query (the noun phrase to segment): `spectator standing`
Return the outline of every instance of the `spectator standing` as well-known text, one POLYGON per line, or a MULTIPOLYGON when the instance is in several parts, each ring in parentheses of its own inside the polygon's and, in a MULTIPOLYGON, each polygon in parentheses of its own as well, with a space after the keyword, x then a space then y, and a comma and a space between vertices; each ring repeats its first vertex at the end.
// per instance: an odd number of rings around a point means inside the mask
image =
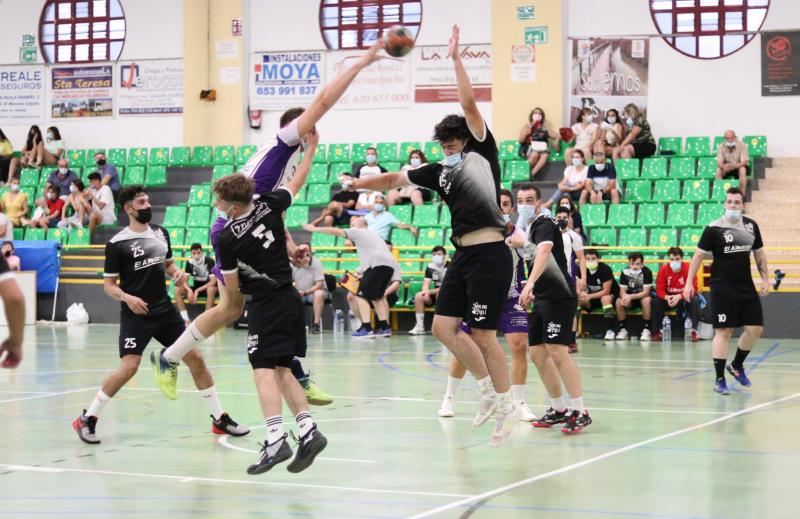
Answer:
POLYGON ((82 228, 89 223, 89 219, 92 212, 92 205, 90 199, 90 193, 86 190, 82 180, 74 180, 70 185, 70 193, 66 202, 62 210, 62 217, 59 226, 63 228, 70 227, 82 228), (71 216, 67 216, 67 212, 71 208, 73 212, 71 216))
POLYGON ((401 222, 392 213, 385 210, 385 198, 381 193, 376 192, 373 199, 371 211, 365 217, 368 228, 376 232, 384 241, 388 240, 392 228, 406 229, 411 231, 414 236, 418 236, 418 228, 401 222))
POLYGON ((735 130, 727 130, 724 135, 725 140, 719 144, 717 151, 717 164, 716 179, 738 178, 739 182, 739 188, 746 198, 747 191, 748 175, 750 173, 748 148, 736 135, 735 130))
POLYGON ((657 274, 656 283, 656 295, 652 303, 652 328, 656 331, 651 335, 654 341, 662 340, 661 326, 667 309, 675 309, 678 317, 684 316, 691 319, 691 342, 698 342, 697 325, 698 327, 700 303, 697 293, 697 277, 692 280, 694 289, 692 297, 688 302, 684 299, 683 294, 688 279, 689 269, 689 263, 684 261, 684 253, 680 247, 671 247, 668 252, 668 262, 661 266, 657 274))
POLYGON ((98 171, 89 175, 90 186, 88 191, 91 202, 92 208, 89 219, 89 225, 90 233, 93 234, 97 225, 110 225, 115 224, 117 219, 114 210, 115 209, 114 198, 111 188, 107 185, 102 184, 101 175, 98 171))
POLYGON ((9 240, 3 242, 0 246, 0 253, 5 259, 11 271, 21 271, 21 265, 20 258, 15 255, 15 251, 13 241, 9 240))
MULTIPOLYGON (((391 190, 387 193, 387 205, 391 206, 410 202, 414 206, 423 205, 424 202, 431 201, 432 197, 431 191, 415 186, 405 186, 400 188, 391 190)), ((421 150, 416 149, 409 152, 408 162, 401 168, 401 172, 405 173, 410 170, 419 167, 428 163, 427 158, 421 150)))
POLYGON ((95 164, 97 165, 97 171, 101 177, 101 182, 103 186, 108 186, 112 192, 114 202, 116 202, 121 188, 118 171, 115 165, 108 163, 105 153, 96 153, 94 157, 95 164))
POLYGON ((62 197, 66 201, 71 191, 70 187, 75 181, 79 181, 80 179, 76 173, 69 168, 67 159, 63 158, 58 161, 58 169, 51 173, 46 183, 46 189, 54 185, 58 186, 62 197))
POLYGON ((46 138, 44 142, 39 144, 40 148, 39 155, 41 158, 41 162, 46 165, 55 165, 64 156, 65 148, 65 144, 57 127, 52 126, 47 129, 46 138))
POLYGON ((609 201, 613 204, 618 204, 620 201, 620 195, 617 186, 615 165, 607 161, 605 153, 599 150, 594 152, 594 164, 589 166, 585 186, 580 199, 580 208, 587 202, 592 204, 603 203, 603 201, 609 201))
POLYGON ((4 193, 2 197, 2 210, 14 226, 25 225, 22 221, 27 215, 29 210, 29 203, 27 193, 20 191, 19 178, 12 178, 9 183, 9 190, 4 193))
POLYGON ((654 155, 656 151, 656 143, 651 131, 650 126, 644 115, 635 104, 629 103, 624 110, 626 118, 625 121, 627 129, 627 134, 618 147, 613 150, 613 156, 614 160, 621 158, 644 158, 654 155))
POLYGON ((313 321, 310 331, 313 335, 321 333, 321 319, 327 294, 325 284, 324 268, 320 260, 314 256, 310 244, 299 244, 291 261, 292 275, 295 286, 304 304, 311 304, 313 308, 313 321))
POLYGON ((554 149, 558 150, 560 143, 560 135, 552 130, 547 123, 544 110, 537 106, 530 112, 528 124, 524 125, 520 131, 518 139, 520 146, 520 155, 527 159, 530 167, 530 178, 533 179, 537 173, 543 169, 546 164, 549 157, 549 143, 551 139, 555 142, 554 149))
POLYGON ((7 183, 13 176, 15 172, 16 163, 13 156, 13 146, 10 140, 6 136, 0 128, 0 184, 7 183))
POLYGON ((591 156, 593 150, 599 139, 599 126, 593 122, 593 114, 592 109, 587 107, 582 109, 579 116, 578 122, 571 127, 575 137, 573 146, 567 148, 564 155, 566 164, 569 166, 574 164, 573 153, 578 150, 582 152, 581 157, 583 158, 591 156))

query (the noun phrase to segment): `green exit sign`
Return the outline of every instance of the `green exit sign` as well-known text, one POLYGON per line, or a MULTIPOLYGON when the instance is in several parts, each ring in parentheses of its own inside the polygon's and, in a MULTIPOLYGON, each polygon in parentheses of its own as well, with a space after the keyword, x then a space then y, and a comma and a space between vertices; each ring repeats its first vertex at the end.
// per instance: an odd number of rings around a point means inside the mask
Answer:
POLYGON ((525 28, 524 33, 524 43, 527 44, 537 45, 544 44, 548 43, 548 30, 547 26, 539 26, 537 27, 529 27, 525 28))
POLYGON ((33 63, 37 62, 37 49, 35 48, 24 47, 20 47, 19 62, 22 63, 33 63))

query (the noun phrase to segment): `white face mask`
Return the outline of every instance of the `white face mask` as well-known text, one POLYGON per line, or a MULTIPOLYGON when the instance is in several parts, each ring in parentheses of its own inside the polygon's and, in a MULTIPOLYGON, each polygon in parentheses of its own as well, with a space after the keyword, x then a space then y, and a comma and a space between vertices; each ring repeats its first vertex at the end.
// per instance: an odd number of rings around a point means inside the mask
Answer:
POLYGON ((605 168, 605 163, 595 163, 595 169, 598 171, 603 171, 605 168))
POLYGON ((440 266, 445 263, 444 262, 444 256, 442 255, 437 254, 432 257, 432 261, 435 265, 440 266))
POLYGON ((634 121, 632 117, 628 116, 626 119, 626 123, 629 128, 633 127, 633 125, 634 121))
POLYGON ((670 267, 673 272, 679 272, 681 269, 682 265, 682 261, 678 260, 679 261, 670 261, 669 263, 670 267))
POLYGON ((58 170, 61 175, 66 175, 68 173, 68 169, 66 168, 59 168, 59 170, 58 170))
POLYGON ((70 193, 75 193, 77 190, 76 186, 73 183, 69 188, 70 193))
POLYGON ((366 162, 369 164, 375 164, 377 161, 377 156, 373 154, 367 154, 366 157, 366 162))
POLYGON ((10 189, 14 192, 18 192, 19 190, 19 184, 13 183, 15 184, 11 184, 10 189))
POLYGON ((736 142, 734 141, 727 141, 726 140, 725 145, 730 148, 734 148, 736 146, 736 142))
POLYGON ((46 136, 48 140, 54 140, 54 134, 51 132, 47 132, 46 136))
POLYGON ((607 122, 612 125, 616 123, 617 121, 617 117, 613 116, 611 116, 607 118, 607 122))
POLYGON ((541 122, 542 119, 542 115, 538 113, 534 113, 532 117, 532 122, 537 123, 537 122, 541 122))
POLYGON ((502 215, 504 222, 508 223, 509 221, 510 223, 510 216, 512 216, 508 214, 504 214, 502 215))
POLYGON ((421 165, 421 159, 415 157, 410 159, 410 165, 413 167, 417 167, 421 165))
POLYGON ((742 214, 742 210, 738 209, 726 209, 725 211, 725 215, 728 220, 732 221, 736 221, 740 219, 742 214))
POLYGON ((521 204, 517 206, 517 211, 524 223, 535 217, 536 213, 536 209, 534 205, 530 205, 521 204))
POLYGON ((56 197, 55 193, 51 192, 46 196, 51 200, 54 200, 56 197))
POLYGON ((579 166, 583 164, 583 159, 581 158, 576 157, 572 159, 572 162, 573 166, 579 166))
POLYGON ((591 123, 591 122, 593 118, 591 115, 584 115, 582 118, 583 122, 587 123, 591 123))
POLYGON ((463 156, 461 152, 447 156, 440 162, 445 166, 453 168, 459 164, 463 160, 463 156))

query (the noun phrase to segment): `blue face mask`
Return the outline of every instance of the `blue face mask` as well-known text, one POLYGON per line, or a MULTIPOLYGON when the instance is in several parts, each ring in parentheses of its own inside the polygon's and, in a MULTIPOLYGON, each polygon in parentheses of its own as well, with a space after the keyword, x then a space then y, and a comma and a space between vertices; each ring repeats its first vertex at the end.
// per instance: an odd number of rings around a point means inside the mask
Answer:
POLYGON ((504 222, 508 223, 509 221, 510 223, 510 215, 506 214, 504 214, 502 215, 504 222))
POLYGON ((370 154, 366 155, 366 162, 370 164, 373 164, 377 162, 377 156, 375 155, 370 154))
POLYGON ((385 208, 384 204, 380 203, 377 203, 373 205, 373 207, 374 211, 379 212, 383 212, 385 208))
POLYGON ((527 223, 530 220, 536 216, 536 208, 531 205, 518 205, 517 210, 519 214, 523 221, 527 223))
POLYGON ((634 120, 629 115, 626 119, 626 123, 629 129, 633 127, 634 120))
POLYGON ((463 159, 463 153, 455 153, 445 157, 441 162, 442 165, 453 168, 459 164, 463 159))
POLYGON ((736 221, 740 219, 742 214, 742 210, 730 209, 726 209, 725 211, 725 215, 728 220, 732 221, 736 221))
POLYGON ((410 161, 410 165, 413 167, 417 167, 421 165, 421 159, 417 158, 412 158, 410 161))

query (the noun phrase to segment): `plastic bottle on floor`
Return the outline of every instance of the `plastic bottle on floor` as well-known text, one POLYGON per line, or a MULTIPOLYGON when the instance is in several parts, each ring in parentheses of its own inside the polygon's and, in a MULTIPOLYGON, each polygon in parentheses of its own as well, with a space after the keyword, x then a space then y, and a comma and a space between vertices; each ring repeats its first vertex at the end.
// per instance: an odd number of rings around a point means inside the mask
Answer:
POLYGON ((666 315, 662 321, 662 338, 663 342, 671 342, 671 319, 666 315))

